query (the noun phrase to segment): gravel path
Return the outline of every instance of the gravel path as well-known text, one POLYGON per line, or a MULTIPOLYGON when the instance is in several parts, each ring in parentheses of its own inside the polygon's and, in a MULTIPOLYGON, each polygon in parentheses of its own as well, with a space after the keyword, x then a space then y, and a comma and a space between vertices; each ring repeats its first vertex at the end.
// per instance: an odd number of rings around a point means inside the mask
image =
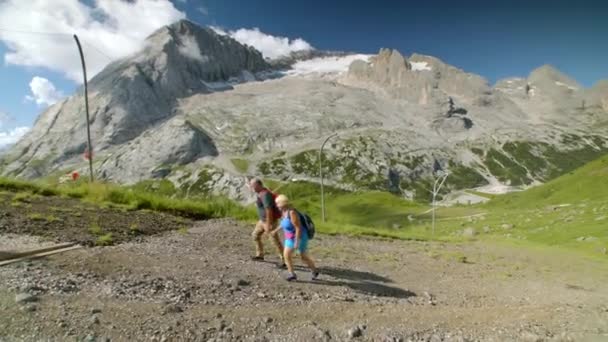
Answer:
MULTIPOLYGON (((276 268, 277 256, 269 255, 266 262, 253 262, 248 259, 253 250, 249 226, 230 220, 214 220, 195 223, 194 228, 146 237, 114 246, 81 249, 43 259, 15 264, 0 269, 0 341, 38 341, 42 339, 65 341, 341 341, 608 341, 608 269, 604 263, 547 251, 537 251, 474 243, 463 245, 320 236, 311 241, 312 253, 321 268, 321 280, 313 282, 307 270, 298 268, 299 281, 291 284, 283 280, 283 271, 276 268)), ((4 246, 7 236, 0 234, 4 246)), ((20 237, 25 245, 30 238, 20 237)))

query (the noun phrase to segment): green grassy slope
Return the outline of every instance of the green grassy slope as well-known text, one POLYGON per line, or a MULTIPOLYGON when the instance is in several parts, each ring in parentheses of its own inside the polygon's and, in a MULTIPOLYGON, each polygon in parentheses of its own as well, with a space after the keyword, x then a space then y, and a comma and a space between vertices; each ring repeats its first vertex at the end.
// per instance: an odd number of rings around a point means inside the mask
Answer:
POLYGON ((490 237, 513 242, 525 242, 549 246, 557 246, 580 251, 594 255, 603 255, 608 247, 608 178, 608 156, 605 156, 580 168, 540 186, 525 191, 498 196, 477 208, 488 213, 484 220, 472 222, 461 222, 460 225, 474 228, 483 235, 490 237), (485 228, 490 230, 488 234, 481 233, 485 228))
MULTIPOLYGON (((305 182, 280 183, 268 181, 267 186, 290 197, 298 208, 308 213, 315 219, 321 233, 378 236, 403 239, 428 239, 458 241, 470 239, 562 248, 608 259, 605 255, 608 244, 608 155, 543 185, 521 192, 495 196, 486 204, 471 206, 458 206, 438 209, 435 232, 431 228, 430 205, 406 200, 385 192, 349 192, 326 186, 326 223, 321 222, 320 190, 319 185, 305 182)), ((172 186, 160 184, 155 187, 145 183, 129 188, 100 184, 47 185, 38 183, 28 183, 0 178, 0 190, 35 192, 44 195, 55 195, 75 197, 101 204, 117 205, 129 209, 148 209, 168 212, 196 218, 204 218, 229 216, 252 221, 256 219, 254 206, 243 208, 226 199, 209 197, 194 199, 181 198, 172 186)))

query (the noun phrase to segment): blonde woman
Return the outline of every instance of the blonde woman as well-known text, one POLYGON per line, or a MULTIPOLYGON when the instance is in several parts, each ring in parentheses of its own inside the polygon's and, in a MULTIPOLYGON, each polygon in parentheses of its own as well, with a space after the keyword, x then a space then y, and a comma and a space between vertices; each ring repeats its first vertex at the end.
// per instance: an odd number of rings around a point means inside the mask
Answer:
POLYGON ((280 222, 280 226, 283 230, 285 236, 283 257, 289 273, 286 281, 296 281, 297 277, 294 271, 293 264, 293 253, 295 250, 299 251, 302 261, 312 270, 312 280, 316 280, 319 274, 313 260, 308 253, 308 236, 306 228, 302 226, 299 213, 295 209, 290 203, 288 198, 284 195, 278 195, 275 201, 277 206, 282 213, 280 222))

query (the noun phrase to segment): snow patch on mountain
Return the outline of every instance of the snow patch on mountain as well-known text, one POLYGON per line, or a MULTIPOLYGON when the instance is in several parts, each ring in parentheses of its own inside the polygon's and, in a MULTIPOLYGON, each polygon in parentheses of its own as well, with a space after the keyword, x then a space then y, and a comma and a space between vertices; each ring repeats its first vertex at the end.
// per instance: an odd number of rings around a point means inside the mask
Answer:
POLYGON ((428 64, 427 62, 410 62, 411 66, 413 71, 431 71, 432 69, 428 64))
POLYGON ((293 68, 285 73, 290 76, 295 76, 311 74, 343 73, 348 71, 349 66, 353 61, 358 60, 368 61, 372 55, 361 54, 351 55, 336 57, 321 57, 297 62, 291 67, 293 68))

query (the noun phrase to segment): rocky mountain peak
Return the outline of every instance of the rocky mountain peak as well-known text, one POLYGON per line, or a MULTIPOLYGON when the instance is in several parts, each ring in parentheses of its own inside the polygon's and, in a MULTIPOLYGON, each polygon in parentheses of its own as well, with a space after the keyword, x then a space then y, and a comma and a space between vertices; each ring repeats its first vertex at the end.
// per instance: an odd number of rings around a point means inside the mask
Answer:
POLYGON ((386 68, 387 73, 397 73, 413 69, 412 68, 411 65, 403 55, 398 51, 393 49, 381 48, 377 56, 372 58, 371 62, 380 67, 378 68, 386 68))
POLYGON ((571 91, 576 91, 582 89, 582 86, 577 82, 551 65, 544 65, 540 67, 533 70, 530 74, 528 78, 528 82, 532 85, 539 85, 553 87, 561 87, 567 89, 571 91))
POLYGON ((381 92, 388 94, 392 97, 423 105, 428 105, 444 103, 450 95, 463 101, 474 102, 480 97, 491 93, 491 89, 483 77, 467 73, 457 68, 448 65, 436 58, 417 54, 412 55, 409 60, 396 50, 386 49, 381 49, 377 56, 370 58, 369 62, 357 61, 351 65, 346 82, 351 85, 366 86, 370 89, 375 90, 381 89, 381 92))

